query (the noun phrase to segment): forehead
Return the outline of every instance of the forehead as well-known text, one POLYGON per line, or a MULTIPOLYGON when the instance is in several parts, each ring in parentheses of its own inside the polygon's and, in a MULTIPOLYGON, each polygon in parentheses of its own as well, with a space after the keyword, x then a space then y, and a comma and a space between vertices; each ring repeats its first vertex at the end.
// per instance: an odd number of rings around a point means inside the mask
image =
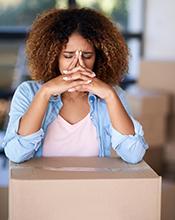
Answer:
POLYGON ((68 50, 73 51, 80 50, 84 51, 86 50, 91 51, 95 50, 94 49, 91 43, 89 42, 79 34, 77 33, 73 33, 69 38, 68 43, 65 45, 64 50, 68 50))

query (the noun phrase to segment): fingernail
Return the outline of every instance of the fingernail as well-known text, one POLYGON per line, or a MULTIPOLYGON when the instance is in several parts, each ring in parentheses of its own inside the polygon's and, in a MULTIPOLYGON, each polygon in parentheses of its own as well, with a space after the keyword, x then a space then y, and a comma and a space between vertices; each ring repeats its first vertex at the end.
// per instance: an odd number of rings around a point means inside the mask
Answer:
POLYGON ((72 88, 73 89, 68 89, 68 92, 74 92, 76 90, 72 88))
POLYGON ((63 77, 63 81, 64 80, 66 81, 70 79, 67 77, 63 77))
POLYGON ((92 82, 92 81, 93 80, 89 80, 85 82, 88 84, 92 82))
POLYGON ((67 70, 63 70, 63 73, 67 73, 69 71, 67 70))
POLYGON ((97 75, 93 72, 92 75, 94 77, 97 75))
POLYGON ((78 56, 79 52, 80 51, 76 50, 75 55, 78 56))
POLYGON ((82 51, 80 51, 80 57, 82 55, 82 51))

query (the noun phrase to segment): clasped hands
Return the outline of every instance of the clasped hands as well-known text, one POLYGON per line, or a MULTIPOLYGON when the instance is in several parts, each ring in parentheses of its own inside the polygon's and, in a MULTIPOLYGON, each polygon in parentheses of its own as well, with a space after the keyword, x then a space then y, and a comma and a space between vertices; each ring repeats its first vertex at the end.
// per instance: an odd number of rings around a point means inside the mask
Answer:
POLYGON ((107 99, 110 95, 110 94, 114 93, 114 91, 112 87, 106 83, 96 77, 96 74, 90 69, 86 67, 82 57, 82 51, 79 51, 77 50, 73 59, 73 60, 69 66, 66 70, 63 70, 63 80, 68 81, 72 81, 81 80, 85 83, 83 83, 80 85, 74 87, 67 90, 69 92, 73 92, 77 91, 82 92, 91 92, 103 99, 107 99), (79 65, 76 64, 79 63, 79 65))

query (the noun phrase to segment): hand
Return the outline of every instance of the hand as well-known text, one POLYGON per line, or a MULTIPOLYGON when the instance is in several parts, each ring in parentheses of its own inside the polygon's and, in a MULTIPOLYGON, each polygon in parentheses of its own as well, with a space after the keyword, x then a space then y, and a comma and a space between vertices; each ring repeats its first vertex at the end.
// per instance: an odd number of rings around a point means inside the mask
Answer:
POLYGON ((46 93, 48 97, 52 96, 52 95, 54 96, 62 94, 62 93, 67 91, 77 86, 78 86, 89 83, 89 81, 78 80, 70 81, 66 81, 62 78, 64 78, 64 75, 61 75, 43 84, 42 88, 46 93))
MULTIPOLYGON (((78 68, 75 68, 76 65, 78 61, 78 57, 79 55, 78 50, 75 55, 73 60, 66 71, 63 71, 63 73, 67 73, 67 72, 72 70, 75 75, 75 77, 70 80, 67 80, 67 74, 63 74, 55 78, 50 80, 47 82, 43 84, 42 89, 46 93, 47 97, 58 95, 59 95, 64 92, 69 91, 71 92, 71 89, 77 86, 84 84, 90 83, 89 78, 80 74, 79 73, 80 69, 82 72, 84 71, 80 65, 78 68)), ((89 73, 85 73, 85 75, 92 75, 89 73)), ((71 77, 70 73, 69 76, 70 77, 71 77)))
POLYGON ((103 99, 107 99, 112 94, 114 94, 114 92, 113 88, 99 79, 97 79, 95 74, 92 70, 87 68, 84 63, 80 52, 78 59, 79 59, 80 66, 76 67, 66 71, 66 77, 64 77, 64 80, 67 81, 77 80, 80 79, 87 82, 87 83, 76 86, 70 90, 71 92, 76 91, 86 92, 85 91, 91 92, 103 99))
MULTIPOLYGON (((89 83, 92 81, 91 79, 96 76, 92 71, 85 66, 81 58, 81 56, 82 52, 77 50, 75 54, 75 57, 76 61, 74 62, 75 66, 72 65, 67 68, 67 69, 62 71, 62 72, 67 75, 64 78, 65 81, 77 80, 81 80, 85 81, 89 83)), ((71 89, 67 91, 75 92, 74 91, 76 90, 72 89, 71 89)))
POLYGON ((91 92, 96 95, 102 99, 105 99, 107 101, 110 97, 110 96, 115 94, 115 93, 112 87, 105 83, 101 80, 97 78, 94 78, 91 83, 79 85, 74 87, 74 90, 77 91, 85 92, 86 91, 91 92))

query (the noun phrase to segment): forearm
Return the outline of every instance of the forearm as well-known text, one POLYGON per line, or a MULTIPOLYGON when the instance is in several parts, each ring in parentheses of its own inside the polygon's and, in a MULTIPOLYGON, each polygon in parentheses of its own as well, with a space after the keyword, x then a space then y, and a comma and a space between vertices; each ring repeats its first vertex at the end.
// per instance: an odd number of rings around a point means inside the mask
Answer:
POLYGON ((38 131, 41 127, 44 116, 47 109, 49 100, 49 96, 46 94, 46 90, 43 88, 41 88, 36 94, 29 108, 25 114, 23 116, 20 121, 18 130, 18 134, 23 135, 28 135, 38 131))
POLYGON ((124 107, 115 91, 111 90, 110 94, 109 95, 105 100, 106 101, 109 114, 112 125, 116 130, 122 134, 127 135, 134 135, 134 126, 131 119, 130 118, 124 107))

